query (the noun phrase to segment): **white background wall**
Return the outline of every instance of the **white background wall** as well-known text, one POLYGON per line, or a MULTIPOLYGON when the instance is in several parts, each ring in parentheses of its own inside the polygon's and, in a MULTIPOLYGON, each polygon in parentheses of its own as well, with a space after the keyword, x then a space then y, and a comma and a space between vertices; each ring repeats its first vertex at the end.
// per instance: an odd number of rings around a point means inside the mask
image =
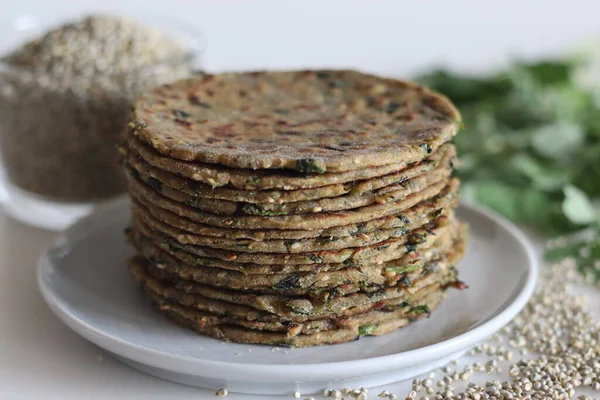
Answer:
POLYGON ((69 1, 65 0, 0 0, 0 18, 9 18, 25 13, 41 12, 62 15, 95 10, 119 11, 131 14, 152 12, 175 16, 195 24, 207 34, 209 43, 205 66, 212 70, 314 67, 352 67, 393 75, 405 75, 430 66, 444 64, 463 69, 478 70, 500 65, 515 57, 533 57, 560 52, 600 35, 600 0, 424 0, 402 1, 380 0, 306 0, 302 1, 264 0, 98 0, 69 1))

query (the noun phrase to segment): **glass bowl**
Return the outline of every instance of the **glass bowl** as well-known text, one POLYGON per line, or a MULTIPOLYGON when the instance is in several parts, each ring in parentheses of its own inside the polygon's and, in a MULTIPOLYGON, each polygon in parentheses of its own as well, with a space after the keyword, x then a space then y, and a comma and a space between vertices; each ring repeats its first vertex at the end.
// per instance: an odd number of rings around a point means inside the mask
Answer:
MULTIPOLYGON (((176 56, 122 70, 117 73, 107 73, 95 69, 88 74, 86 68, 71 74, 66 73, 50 74, 41 69, 24 68, 0 59, 0 202, 7 213, 26 223, 48 229, 62 229, 78 218, 88 213, 97 205, 124 193, 126 189, 126 182, 117 147, 122 142, 122 134, 127 124, 131 107, 137 96, 153 87, 190 76, 199 69, 205 42, 204 36, 198 31, 185 27, 184 23, 161 18, 135 16, 134 21, 160 30, 183 46, 176 56)), ((36 15, 19 17, 3 26, 8 32, 0 37, 8 38, 0 48, 0 54, 4 55, 55 27, 70 22, 74 18, 45 18, 36 15)), ((60 62, 51 68, 62 68, 60 62)), ((103 57, 94 53, 88 57, 103 57)))

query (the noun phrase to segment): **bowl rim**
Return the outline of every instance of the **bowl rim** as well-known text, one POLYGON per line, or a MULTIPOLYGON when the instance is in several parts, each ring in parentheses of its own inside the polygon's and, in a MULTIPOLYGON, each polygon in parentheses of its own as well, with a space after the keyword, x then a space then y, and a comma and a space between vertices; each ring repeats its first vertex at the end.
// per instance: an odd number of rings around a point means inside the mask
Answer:
MULTIPOLYGON (((0 19, 0 23, 9 31, 32 31, 32 35, 16 44, 0 55, 0 73, 26 79, 48 77, 51 81, 56 75, 41 72, 22 66, 7 62, 4 57, 10 54, 21 46, 43 36, 50 31, 65 25, 82 21, 88 17, 101 16, 131 19, 135 23, 144 26, 154 28, 183 45, 185 51, 179 56, 161 60, 116 73, 99 74, 95 77, 107 78, 131 75, 152 75, 160 73, 162 67, 179 65, 191 62, 198 58, 207 47, 207 39, 203 31, 195 27, 188 21, 154 13, 147 13, 136 15, 126 13, 104 12, 70 13, 59 16, 40 13, 32 13, 20 14, 12 17, 0 19), (15 27, 20 19, 28 19, 37 21, 24 29, 20 29, 15 27), (159 26, 156 21, 165 25, 159 26), (168 25, 168 29, 163 28, 168 25)), ((73 79, 88 77, 83 75, 75 75, 68 78, 73 79)))

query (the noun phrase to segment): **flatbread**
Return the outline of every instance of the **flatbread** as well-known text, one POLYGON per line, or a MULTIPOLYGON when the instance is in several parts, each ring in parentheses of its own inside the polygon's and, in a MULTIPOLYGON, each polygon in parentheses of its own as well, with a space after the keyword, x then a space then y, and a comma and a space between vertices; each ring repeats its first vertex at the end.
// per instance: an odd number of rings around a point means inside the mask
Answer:
MULTIPOLYGON (((333 332, 339 329, 361 329, 364 337, 371 329, 364 328, 391 322, 398 319, 407 317, 415 312, 415 308, 403 303, 392 309, 384 310, 375 310, 342 319, 329 319, 313 320, 295 324, 283 323, 277 321, 271 322, 266 322, 236 318, 226 315, 220 315, 212 313, 199 311, 195 309, 187 309, 194 312, 194 319, 205 328, 211 326, 232 325, 266 333, 271 332, 278 332, 290 337, 301 335, 311 335, 321 332, 333 332)), ((418 309, 430 312, 429 308, 425 309, 422 307, 431 305, 430 299, 443 296, 444 291, 438 287, 431 287, 414 297, 419 304, 418 309)), ((170 302, 148 288, 144 288, 154 303, 160 305, 159 310, 164 311, 170 311, 174 308, 179 309, 184 308, 180 305, 170 302)))
MULTIPOLYGON (((164 264, 178 265, 183 264, 193 267, 207 267, 233 271, 246 275, 277 274, 292 274, 306 272, 320 272, 335 271, 352 267, 364 268, 373 264, 367 259, 362 261, 347 260, 341 263, 297 264, 286 263, 282 264, 239 263, 235 261, 227 261, 216 258, 203 257, 175 247, 169 247, 168 252, 155 243, 161 243, 138 232, 129 230, 129 239, 139 253, 148 258, 164 264), (158 261, 166 258, 166 261, 158 261)), ((430 248, 428 242, 412 245, 409 253, 380 264, 382 268, 389 267, 397 267, 407 256, 415 260, 422 254, 431 250, 439 238, 435 238, 436 240, 430 248)), ((464 234, 464 228, 461 224, 453 234, 457 237, 464 234)))
POLYGON ((138 256, 131 259, 130 264, 134 277, 145 285, 152 286, 165 297, 187 306, 192 306, 201 310, 223 314, 228 311, 234 316, 251 320, 303 322, 313 319, 332 318, 342 318, 375 309, 379 309, 400 304, 406 301, 413 305, 412 296, 421 289, 434 284, 445 286, 457 281, 457 270, 455 266, 464 254, 466 246, 463 236, 445 258, 435 259, 428 263, 420 279, 416 279, 411 287, 386 287, 374 292, 354 291, 346 292, 346 288, 340 287, 320 296, 299 296, 235 291, 187 281, 178 282, 174 285, 161 282, 161 276, 152 276, 153 271, 149 268, 152 263, 146 259, 138 256), (240 309, 235 306, 245 306, 240 309))
POLYGON ((177 160, 162 155, 145 144, 130 132, 125 134, 125 143, 120 149, 124 155, 132 154, 155 168, 195 181, 200 182, 215 188, 226 186, 241 190, 282 190, 286 191, 315 189, 337 184, 345 184, 380 177, 401 171, 413 164, 421 162, 425 158, 410 162, 402 162, 374 167, 336 173, 310 174, 311 175, 301 174, 296 171, 282 170, 262 170, 234 169, 212 164, 207 164, 177 160))
MULTIPOLYGON (((457 273, 456 265, 466 252, 466 229, 457 238, 454 246, 446 255, 435 258, 424 264, 419 277, 412 277, 412 285, 408 287, 402 279, 397 286, 364 286, 352 284, 340 285, 328 291, 322 291, 314 292, 309 290, 307 294, 297 294, 293 289, 283 290, 279 287, 276 293, 263 293, 234 291, 187 281, 177 281, 175 287, 188 293, 226 301, 226 302, 246 305, 286 317, 297 316, 308 316, 312 318, 333 314, 349 315, 361 309, 372 309, 372 307, 379 307, 381 302, 388 304, 388 300, 393 300, 406 295, 414 293, 421 288, 431 284, 439 283, 444 285, 451 284, 461 287, 466 286, 461 282, 457 280, 457 273)), ((151 274, 155 271, 150 269, 151 274)))
MULTIPOLYGON (((441 214, 443 209, 447 207, 453 208, 457 205, 459 184, 458 180, 453 177, 439 193, 420 202, 415 206, 401 212, 370 221, 325 229, 303 230, 279 230, 239 229, 219 228, 200 223, 184 216, 193 214, 193 209, 168 200, 161 201, 162 208, 155 205, 148 199, 132 194, 134 209, 146 209, 153 218, 183 231, 198 235, 233 240, 241 247, 250 246, 252 241, 284 240, 294 246, 294 241, 302 241, 313 238, 332 243, 339 239, 351 236, 357 236, 361 240, 365 240, 363 234, 369 235, 373 233, 380 235, 382 231, 398 229, 403 230, 410 224, 424 224, 431 214, 441 214)), ((185 238, 183 234, 178 236, 178 240, 183 243, 190 243, 194 240, 185 238)))
POLYGON ((203 74, 154 89, 141 96, 134 105, 130 125, 134 134, 169 158, 225 165, 234 168, 265 169, 292 169, 307 173, 341 172, 401 162, 410 163, 419 161, 458 133, 461 115, 447 98, 428 89, 411 83, 364 74, 354 71, 292 71, 282 72, 230 73, 217 75, 203 74))
POLYGON ((172 248, 185 251, 196 256, 216 258, 226 261, 234 261, 238 263, 277 264, 306 264, 339 263, 351 261, 356 263, 360 263, 365 261, 382 263, 399 257, 409 251, 413 245, 423 243, 432 244, 436 237, 444 234, 448 231, 454 231, 457 226, 457 221, 449 219, 443 219, 439 221, 437 220, 409 232, 403 236, 386 240, 369 246, 313 252, 279 254, 281 253, 248 253, 237 251, 225 250, 179 243, 177 240, 163 234, 138 221, 131 227, 133 231, 153 240, 155 245, 169 253, 172 248))
POLYGON ((340 344, 360 339, 363 336, 379 336, 396 330, 418 320, 429 316, 445 298, 445 292, 434 292, 423 299, 418 306, 409 308, 408 313, 403 309, 392 311, 371 311, 369 315, 350 322, 348 326, 335 328, 308 334, 302 333, 303 327, 289 328, 302 332, 294 335, 287 332, 276 332, 264 330, 252 329, 230 324, 207 324, 207 319, 205 315, 194 310, 171 304, 157 303, 158 309, 173 321, 198 333, 231 342, 297 347, 308 347, 322 345, 340 344), (427 313, 422 312, 427 309, 427 313))
POLYGON ((246 229, 256 230, 265 229, 298 230, 324 229, 370 221, 406 210, 414 206, 423 200, 436 195, 449 183, 444 179, 431 184, 421 191, 407 196, 399 200, 382 204, 375 204, 350 210, 327 213, 317 213, 302 215, 260 216, 243 215, 239 216, 221 216, 196 209, 166 198, 133 176, 130 176, 130 195, 136 199, 143 199, 148 202, 199 223, 225 228, 246 229))
POLYGON ((256 252, 279 253, 297 253, 311 251, 331 250, 363 246, 374 244, 390 239, 403 236, 408 232, 434 220, 438 217, 451 214, 451 210, 448 204, 429 213, 421 214, 413 218, 414 212, 405 212, 408 223, 404 224, 402 228, 394 228, 377 230, 370 233, 365 233, 336 238, 331 237, 297 240, 280 240, 276 239, 260 241, 241 239, 218 238, 213 236, 197 235, 181 230, 154 217, 148 209, 134 202, 132 221, 139 221, 156 231, 176 239, 179 243, 196 245, 228 250, 252 253, 256 252))
POLYGON ((367 206, 373 204, 384 204, 400 200, 414 193, 421 191, 432 184, 446 179, 452 174, 451 157, 446 156, 431 170, 427 164, 428 172, 422 172, 422 169, 416 168, 407 173, 409 179, 401 182, 386 186, 376 190, 360 194, 350 194, 338 197, 279 204, 257 204, 205 198, 194 196, 161 184, 157 181, 144 176, 129 168, 128 173, 135 176, 141 181, 166 197, 180 203, 217 215, 249 215, 272 216, 342 211, 367 206))
POLYGON ((263 293, 300 294, 316 293, 332 289, 339 286, 351 284, 369 290, 373 288, 385 286, 395 286, 402 280, 406 285, 410 285, 413 279, 419 277, 426 263, 449 252, 451 247, 457 238, 452 235, 447 235, 436 239, 432 246, 419 249, 417 254, 404 256, 385 264, 367 264, 360 266, 347 266, 339 269, 324 271, 317 268, 312 271, 300 271, 289 273, 246 274, 241 272, 210 266, 191 266, 146 243, 142 243, 138 248, 140 254, 153 262, 150 268, 155 276, 160 276, 164 279, 174 281, 185 280, 229 289, 259 291, 263 293))
POLYGON ((277 204, 331 198, 347 194, 358 195, 387 186, 404 182, 415 176, 433 170, 445 157, 452 159, 457 155, 453 144, 448 143, 441 146, 440 149, 421 162, 410 165, 400 171, 369 179, 335 184, 308 189, 286 190, 241 190, 229 187, 214 187, 200 182, 185 178, 152 166, 133 151, 126 152, 125 160, 127 165, 136 170, 143 181, 153 186, 159 187, 163 185, 180 191, 192 196, 209 199, 225 200, 255 204, 277 204))

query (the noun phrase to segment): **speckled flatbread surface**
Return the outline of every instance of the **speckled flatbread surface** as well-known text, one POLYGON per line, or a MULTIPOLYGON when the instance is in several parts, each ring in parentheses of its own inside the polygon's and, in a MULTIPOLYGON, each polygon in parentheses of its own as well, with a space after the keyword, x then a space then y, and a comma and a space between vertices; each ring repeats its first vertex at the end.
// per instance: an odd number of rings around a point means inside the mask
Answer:
POLYGON ((432 241, 414 245, 410 251, 386 262, 357 264, 353 262, 349 263, 325 264, 324 269, 319 265, 303 266, 295 269, 289 268, 289 272, 282 272, 280 266, 256 268, 255 264, 239 270, 231 268, 222 268, 220 263, 212 263, 210 259, 205 259, 203 265, 186 263, 185 260, 193 256, 182 251, 168 252, 161 249, 148 240, 137 241, 135 245, 140 255, 153 261, 157 273, 168 279, 182 279, 218 287, 267 293, 316 294, 343 285, 351 285, 360 289, 394 285, 403 280, 408 284, 415 278, 419 277, 425 265, 449 253, 457 242, 463 241, 465 233, 461 226, 454 230, 432 241))
POLYGON ((301 173, 297 171, 283 170, 270 170, 234 169, 215 164, 210 164, 173 159, 158 152, 137 138, 130 130, 126 135, 126 140, 120 151, 126 155, 130 155, 144 161, 151 166, 188 179, 206 184, 214 188, 223 187, 230 187, 242 190, 285 190, 314 189, 330 185, 349 183, 361 180, 369 179, 395 173, 423 160, 427 156, 401 162, 373 167, 366 166, 360 169, 340 172, 310 173, 301 173))
MULTIPOLYGON (((179 301, 184 305, 212 312, 224 312, 228 310, 238 317, 252 320, 271 321, 278 319, 286 321, 298 322, 329 317, 345 317, 386 306, 391 306, 407 301, 413 305, 412 295, 421 289, 433 285, 449 285, 457 280, 457 263, 464 254, 466 242, 464 237, 457 239, 454 245, 444 256, 434 257, 428 262, 423 264, 411 286, 401 283, 373 288, 342 285, 319 295, 287 293, 281 290, 276 293, 263 293, 251 291, 243 291, 217 287, 179 278, 180 279, 167 279, 155 262, 141 256, 134 257, 129 265, 136 268, 134 272, 136 279, 146 285, 154 286, 153 290, 161 293, 165 297, 179 301), (232 308, 232 304, 243 308, 232 308)), ((398 272, 402 275, 408 272, 398 272)))
POLYGON ((137 202, 133 203, 133 218, 134 224, 140 224, 162 235, 175 239, 180 243, 185 245, 189 244, 234 251, 250 252, 285 253, 297 253, 301 252, 331 250, 370 245, 382 242, 386 240, 403 236, 410 231, 443 216, 451 216, 456 193, 451 193, 455 196, 443 196, 426 200, 403 212, 401 220, 397 217, 398 222, 390 228, 380 227, 371 231, 362 225, 358 226, 346 227, 342 233, 350 232, 349 234, 340 236, 327 235, 313 238, 295 239, 267 239, 259 240, 232 238, 232 236, 220 237, 186 231, 189 222, 170 213, 159 209, 146 207, 137 202))
POLYGON ((130 193, 133 198, 152 203, 157 205, 181 216, 202 224, 223 228, 250 229, 304 230, 323 229, 367 222, 387 216, 399 213, 412 207, 420 202, 441 192, 447 184, 447 179, 436 175, 432 176, 426 175, 422 179, 430 184, 423 183, 424 189, 396 199, 392 198, 389 202, 371 204, 366 206, 337 212, 265 216, 247 215, 224 216, 212 213, 174 201, 162 195, 135 177, 130 177, 130 193))
POLYGON ((216 75, 204 74, 157 88, 140 97, 134 107, 131 128, 137 136, 161 153, 171 158, 217 164, 235 168, 266 169, 288 168, 307 173, 339 172, 394 163, 418 161, 454 136, 459 128, 460 114, 447 98, 415 84, 351 71, 291 71, 274 72, 231 73, 216 75))
MULTIPOLYGON (((432 214, 440 213, 440 210, 446 207, 454 208, 457 204, 459 183, 457 179, 451 179, 441 191, 426 200, 420 202, 412 208, 380 218, 364 222, 323 229, 317 228, 309 230, 285 229, 272 230, 266 229, 235 229, 214 227, 194 220, 194 208, 152 195, 147 198, 131 193, 134 205, 146 209, 153 218, 183 231, 199 235, 234 240, 240 247, 249 245, 253 242, 269 242, 273 240, 291 240, 300 241, 305 239, 314 238, 322 242, 328 241, 333 242, 349 236, 355 236, 362 240, 366 238, 360 234, 380 235, 385 231, 396 229, 405 229, 407 224, 422 222, 432 214), (153 198, 158 202, 152 202, 153 198)), ((428 193, 436 191, 428 189, 428 193)))
POLYGON ((220 318, 172 303, 165 303, 162 298, 150 295, 159 310, 169 318, 177 323, 198 333, 228 341, 240 343, 263 344, 275 346, 304 347, 337 344, 358 340, 364 336, 378 336, 394 331, 422 318, 429 316, 432 311, 436 309, 445 296, 445 291, 438 291, 429 294, 421 299, 418 307, 407 307, 394 311, 371 311, 360 317, 343 319, 345 320, 311 322, 300 324, 296 324, 286 332, 261 329, 256 329, 256 324, 232 324, 229 318, 220 318), (325 325, 327 329, 323 329, 319 325, 325 325))
POLYGON ((144 224, 134 224, 133 229, 147 237, 152 238, 156 245, 168 251, 172 249, 178 249, 200 257, 216 258, 225 261, 233 261, 241 263, 272 264, 276 265, 287 264, 315 264, 353 262, 362 264, 366 262, 383 262, 391 260, 407 252, 415 244, 434 242, 437 236, 448 234, 455 231, 458 225, 455 221, 444 219, 440 221, 436 220, 396 238, 392 238, 372 245, 311 252, 289 253, 251 253, 240 251, 224 250, 210 247, 187 244, 182 244, 177 240, 153 230, 144 224))
MULTIPOLYGON (((372 335, 376 328, 408 315, 430 314, 433 309, 432 305, 427 299, 444 296, 446 288, 452 284, 454 273, 439 270, 425 278, 410 291, 395 289, 381 294, 381 299, 364 302, 362 306, 347 307, 344 311, 333 312, 329 311, 325 312, 313 311, 310 301, 299 298, 282 298, 278 301, 298 317, 280 317, 274 314, 251 306, 236 304, 230 304, 222 300, 216 300, 192 293, 187 293, 155 278, 144 268, 144 263, 134 259, 130 264, 134 277, 142 286, 152 300, 160 305, 162 311, 177 311, 192 316, 202 327, 228 325, 244 328, 254 332, 269 333, 277 332, 288 338, 325 332, 333 333, 340 328, 360 330, 360 336, 372 335)), ((348 299, 349 303, 360 304, 361 294, 352 294, 356 299, 348 299)))
MULTIPOLYGON (((371 190, 322 199, 283 203, 250 203, 201 197, 161 184, 154 178, 133 169, 129 169, 129 174, 135 175, 139 180, 171 200, 197 208, 203 211, 219 215, 240 215, 273 216, 342 211, 367 206, 375 203, 382 204, 396 201, 423 190, 432 184, 447 178, 451 175, 453 154, 445 151, 439 158, 431 162, 421 163, 401 171, 401 176, 387 185, 371 190)), ((361 190, 367 186, 377 185, 366 180, 357 190, 361 190)))
POLYGON ((452 160, 456 154, 453 144, 443 144, 440 149, 421 162, 409 165, 399 171, 372 178, 322 186, 309 189, 281 190, 272 189, 266 190, 241 190, 225 186, 217 187, 183 177, 171 172, 152 166, 135 152, 124 149, 126 162, 128 166, 136 171, 145 182, 159 187, 164 186, 178 190, 191 196, 209 199, 225 200, 255 204, 276 204, 333 198, 347 194, 358 195, 387 186, 404 182, 417 175, 430 171, 440 164, 445 158, 452 160))

